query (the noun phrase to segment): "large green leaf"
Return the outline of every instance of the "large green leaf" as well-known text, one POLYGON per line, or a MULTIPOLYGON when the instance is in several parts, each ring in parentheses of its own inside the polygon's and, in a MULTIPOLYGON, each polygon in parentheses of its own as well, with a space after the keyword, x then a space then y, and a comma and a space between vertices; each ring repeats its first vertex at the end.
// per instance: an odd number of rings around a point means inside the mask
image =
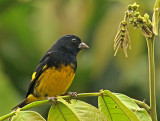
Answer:
POLYGON ((98 104, 99 108, 106 116, 108 120, 109 121, 141 121, 151 121, 151 119, 150 117, 144 109, 139 108, 137 104, 130 98, 122 94, 114 93, 109 92, 111 91, 106 90, 103 92, 107 95, 105 96, 99 96, 98 100, 98 104))
POLYGON ((115 94, 116 97, 120 99, 120 101, 124 104, 131 110, 134 112, 140 121, 151 121, 151 119, 146 110, 142 108, 139 107, 132 99, 125 95, 117 93, 112 93, 115 94))
POLYGON ((78 121, 107 121, 107 120, 104 114, 101 113, 98 109, 93 106, 82 101, 76 100, 78 101, 74 100, 71 100, 69 103, 64 100, 60 98, 60 100, 58 97, 58 102, 55 107, 55 105, 53 105, 51 106, 48 117, 48 121, 78 121))
POLYGON ((32 111, 19 111, 15 114, 17 115, 14 115, 11 121, 45 121, 45 120, 41 115, 36 112, 32 111))

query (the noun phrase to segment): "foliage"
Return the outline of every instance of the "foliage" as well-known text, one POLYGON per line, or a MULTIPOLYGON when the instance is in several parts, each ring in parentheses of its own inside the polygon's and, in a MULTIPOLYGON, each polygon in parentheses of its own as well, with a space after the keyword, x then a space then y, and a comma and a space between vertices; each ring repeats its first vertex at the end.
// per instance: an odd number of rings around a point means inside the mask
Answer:
POLYGON ((99 120, 104 121, 108 120, 109 121, 118 121, 121 119, 127 121, 127 120, 136 121, 143 121, 148 120, 146 121, 151 121, 151 119, 149 115, 144 108, 146 108, 143 104, 141 105, 143 108, 140 108, 134 101, 134 100, 122 94, 114 93, 111 92, 107 90, 102 90, 98 93, 86 93, 78 94, 78 97, 85 97, 94 96, 98 97, 98 105, 99 105, 98 109, 95 107, 85 102, 79 100, 71 99, 70 98, 72 97, 68 96, 58 96, 57 99, 57 103, 55 104, 51 101, 47 100, 41 101, 37 101, 29 104, 22 108, 17 109, 17 110, 12 112, 8 115, 6 115, 2 117, 0 117, 0 120, 4 120, 8 117, 13 116, 11 121, 16 121, 21 120, 19 121, 27 120, 28 118, 37 120, 36 119, 36 118, 43 121, 44 120, 40 115, 35 112, 31 111, 23 111, 32 108, 41 104, 47 103, 51 103, 50 112, 49 110, 48 117, 48 121, 60 121, 65 120, 70 121, 74 120, 75 121, 95 121, 99 120))

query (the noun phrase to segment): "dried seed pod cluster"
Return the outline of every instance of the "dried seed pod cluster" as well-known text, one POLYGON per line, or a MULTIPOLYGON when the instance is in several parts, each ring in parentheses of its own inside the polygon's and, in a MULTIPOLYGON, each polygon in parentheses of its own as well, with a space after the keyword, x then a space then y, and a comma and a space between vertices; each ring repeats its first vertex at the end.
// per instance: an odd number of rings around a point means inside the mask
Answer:
POLYGON ((152 24, 152 23, 149 19, 149 15, 147 14, 145 14, 143 18, 138 11, 137 12, 139 6, 135 3, 133 4, 128 6, 128 9, 125 14, 124 19, 120 24, 118 30, 117 34, 114 40, 114 48, 115 52, 114 56, 116 55, 120 47, 123 48, 125 56, 127 57, 127 50, 129 46, 131 49, 131 44, 129 36, 128 25, 128 23, 132 25, 135 28, 141 28, 142 30, 143 35, 146 37, 151 37, 153 36, 152 27, 153 29, 152 24))
POLYGON ((122 21, 119 26, 117 34, 114 40, 114 48, 115 52, 114 57, 116 55, 120 47, 123 48, 126 58, 127 56, 127 50, 129 46, 131 48, 130 44, 130 40, 128 31, 128 27, 127 22, 123 21, 122 21))

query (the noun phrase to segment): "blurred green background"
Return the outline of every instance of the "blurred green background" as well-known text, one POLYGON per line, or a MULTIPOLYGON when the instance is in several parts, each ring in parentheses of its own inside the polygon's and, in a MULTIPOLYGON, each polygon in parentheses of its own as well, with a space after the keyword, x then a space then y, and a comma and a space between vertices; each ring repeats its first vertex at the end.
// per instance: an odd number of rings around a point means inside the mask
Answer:
MULTIPOLYGON (((84 92, 93 92, 98 91, 101 89, 107 89, 113 92, 123 93, 133 98, 144 100, 144 98, 149 105, 148 67, 147 50, 145 39, 142 35, 140 30, 129 27, 129 29, 131 40, 132 48, 128 53, 128 58, 126 59, 121 49, 115 58, 113 55, 114 54, 113 47, 113 41, 117 31, 119 23, 123 20, 124 14, 129 3, 136 2, 133 0, 0 0, 0 116, 10 112, 12 108, 22 100, 24 99, 32 74, 42 56, 60 36, 67 34, 74 34, 79 36, 82 40, 88 44, 90 48, 80 53, 77 58, 78 60, 78 68, 75 79, 70 88, 69 91, 84 92)), ((159 46, 160 44, 159 37, 156 37, 155 46, 156 81, 157 103, 157 114, 160 114, 160 96, 158 92, 160 92, 160 53, 159 46)), ((139 10, 143 15, 146 11, 150 16, 151 19, 155 0, 138 0, 136 1, 140 6, 139 10)), ((45 118, 49 108, 49 105, 44 105, 33 110, 38 110, 45 118)), ((97 106, 97 98, 85 98, 84 100, 96 106, 97 106)))

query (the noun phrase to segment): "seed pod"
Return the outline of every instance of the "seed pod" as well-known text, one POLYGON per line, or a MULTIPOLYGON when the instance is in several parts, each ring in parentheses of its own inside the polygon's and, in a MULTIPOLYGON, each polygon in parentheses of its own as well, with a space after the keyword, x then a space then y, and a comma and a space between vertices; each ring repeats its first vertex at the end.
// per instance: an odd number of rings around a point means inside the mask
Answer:
POLYGON ((138 9, 139 5, 138 6, 135 2, 133 5, 132 3, 132 10, 135 11, 138 9))
POLYGON ((143 25, 142 28, 142 32, 145 37, 152 37, 152 33, 153 34, 151 30, 150 32, 150 29, 145 25, 143 25))
POLYGON ((132 11, 132 7, 131 3, 128 7, 129 12, 131 9, 132 11))
POLYGON ((134 15, 134 17, 137 17, 141 14, 139 12, 135 12, 134 15))
POLYGON ((127 23, 123 21, 119 26, 117 34, 114 40, 114 48, 115 52, 114 57, 116 55, 120 47, 123 48, 124 53, 127 58, 127 50, 129 46, 130 48, 130 41, 128 29, 128 24, 127 23))

